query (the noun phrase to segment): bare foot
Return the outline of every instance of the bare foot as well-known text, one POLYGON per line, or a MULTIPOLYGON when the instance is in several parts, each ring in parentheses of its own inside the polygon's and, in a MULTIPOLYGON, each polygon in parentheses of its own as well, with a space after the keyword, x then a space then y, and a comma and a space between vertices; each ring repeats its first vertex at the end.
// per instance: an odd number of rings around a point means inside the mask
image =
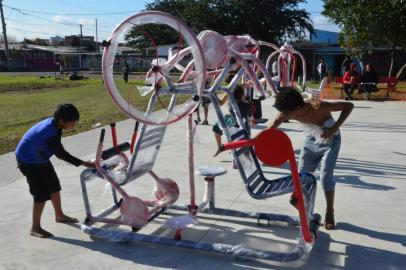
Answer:
POLYGON ((335 224, 334 215, 333 213, 326 213, 325 218, 324 226, 326 230, 333 230, 335 228, 335 224))
POLYGON ((74 218, 64 215, 62 216, 60 216, 56 217, 55 221, 58 223, 77 223, 78 221, 78 219, 74 218))
POLYGON ((41 228, 37 228, 39 229, 33 229, 30 231, 30 235, 35 237, 44 238, 49 238, 54 236, 53 234, 41 228))
POLYGON ((222 151, 220 147, 219 147, 216 152, 213 156, 214 157, 215 157, 221 153, 222 151))

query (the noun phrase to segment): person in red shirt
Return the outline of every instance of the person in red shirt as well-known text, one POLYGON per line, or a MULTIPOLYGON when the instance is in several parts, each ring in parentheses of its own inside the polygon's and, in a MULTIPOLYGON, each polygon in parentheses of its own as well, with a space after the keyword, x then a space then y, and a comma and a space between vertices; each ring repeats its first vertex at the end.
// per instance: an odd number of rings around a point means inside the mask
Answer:
POLYGON ((343 80, 343 89, 346 95, 345 100, 352 100, 353 98, 353 93, 356 88, 358 88, 358 84, 360 80, 360 75, 356 70, 356 66, 353 62, 350 65, 350 70, 349 70, 344 73, 343 80))

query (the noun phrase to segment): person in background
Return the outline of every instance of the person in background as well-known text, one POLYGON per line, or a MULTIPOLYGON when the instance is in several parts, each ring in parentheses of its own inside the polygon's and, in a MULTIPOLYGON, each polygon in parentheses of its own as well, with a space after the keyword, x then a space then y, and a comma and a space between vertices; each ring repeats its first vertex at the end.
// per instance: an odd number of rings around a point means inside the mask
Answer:
POLYGON ((349 56, 346 56, 341 66, 341 75, 343 76, 347 70, 348 71, 350 69, 351 59, 349 56))
POLYGON ((128 78, 130 70, 129 66, 127 62, 128 61, 125 61, 124 66, 122 72, 123 70, 123 78, 126 84, 127 82, 128 84, 128 78))
POLYGON ((59 71, 60 75, 63 75, 64 71, 64 62, 62 57, 60 55, 56 63, 58 66, 59 64, 59 71))
POLYGON ((365 70, 361 77, 361 86, 359 92, 364 94, 364 97, 367 101, 370 97, 372 92, 374 92, 378 91, 377 87, 378 81, 378 76, 375 70, 371 64, 367 64, 365 68, 365 70))
MULTIPOLYGON (((211 102, 210 98, 204 95, 202 95, 201 102, 201 106, 203 107, 204 119, 202 123, 202 125, 209 125, 208 120, 208 113, 209 105, 211 102)), ((200 115, 200 103, 195 110, 196 114, 197 114, 197 118, 195 121, 196 124, 200 123, 201 120, 200 115)), ((205 84, 205 88, 206 90, 210 88, 210 79, 207 79, 207 80, 205 84)))
MULTIPOLYGON (((245 90, 241 85, 237 85, 232 91, 233 96, 236 102, 242 118, 245 125, 244 129, 245 128, 248 134, 250 134, 250 123, 249 119, 251 114, 251 105, 246 101, 245 96, 245 90)), ((228 127, 239 127, 237 120, 236 115, 230 103, 229 104, 229 114, 225 115, 224 119, 228 127)), ((224 134, 218 123, 213 126, 212 131, 213 131, 218 149, 214 156, 216 156, 220 153, 221 137, 224 134)), ((227 96, 223 96, 219 101, 220 105, 223 105, 227 99, 227 96)))
POLYGON ((346 71, 343 77, 343 88, 345 95, 346 95, 345 100, 352 100, 353 98, 353 93, 356 88, 358 88, 358 85, 360 80, 360 76, 358 72, 356 70, 356 65, 353 63, 350 64, 350 70, 346 71))
POLYGON ((326 63, 325 63, 323 58, 321 58, 318 67, 317 65, 317 69, 319 76, 319 81, 320 83, 323 79, 323 78, 327 76, 327 74, 328 68, 326 63))

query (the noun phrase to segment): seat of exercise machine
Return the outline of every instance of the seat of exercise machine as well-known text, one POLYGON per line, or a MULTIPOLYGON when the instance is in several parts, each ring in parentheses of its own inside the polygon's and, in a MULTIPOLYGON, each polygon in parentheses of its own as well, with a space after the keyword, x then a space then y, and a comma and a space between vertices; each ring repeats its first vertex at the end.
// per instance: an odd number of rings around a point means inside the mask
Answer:
POLYGON ((213 166, 203 165, 205 166, 200 166, 197 168, 196 169, 196 174, 207 177, 214 177, 225 174, 228 171, 224 168, 219 166, 213 166))

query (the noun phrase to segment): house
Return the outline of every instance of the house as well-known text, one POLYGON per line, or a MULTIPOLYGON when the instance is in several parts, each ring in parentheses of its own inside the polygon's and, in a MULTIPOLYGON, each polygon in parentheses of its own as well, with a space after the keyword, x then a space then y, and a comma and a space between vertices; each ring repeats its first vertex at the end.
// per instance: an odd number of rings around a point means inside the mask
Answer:
POLYGON ((64 43, 64 37, 58 36, 59 35, 52 37, 50 37, 50 45, 57 46, 59 45, 63 45, 64 43))
MULTIPOLYGON (((339 34, 340 33, 315 29, 315 34, 310 37, 306 40, 293 44, 294 47, 303 54, 306 60, 307 77, 318 79, 318 75, 316 69, 321 58, 323 58, 329 67, 328 74, 331 76, 342 76, 343 74, 342 64, 347 56, 351 55, 353 64, 355 63, 359 72, 362 72, 362 67, 368 63, 372 64, 377 72, 381 76, 387 76, 390 65, 390 48, 378 47, 371 48, 359 56, 355 50, 347 49, 339 46, 338 42, 339 34)), ((393 70, 397 71, 406 60, 406 53, 399 48, 395 53, 395 61, 393 70)), ((300 74, 301 67, 298 70, 300 74)))

